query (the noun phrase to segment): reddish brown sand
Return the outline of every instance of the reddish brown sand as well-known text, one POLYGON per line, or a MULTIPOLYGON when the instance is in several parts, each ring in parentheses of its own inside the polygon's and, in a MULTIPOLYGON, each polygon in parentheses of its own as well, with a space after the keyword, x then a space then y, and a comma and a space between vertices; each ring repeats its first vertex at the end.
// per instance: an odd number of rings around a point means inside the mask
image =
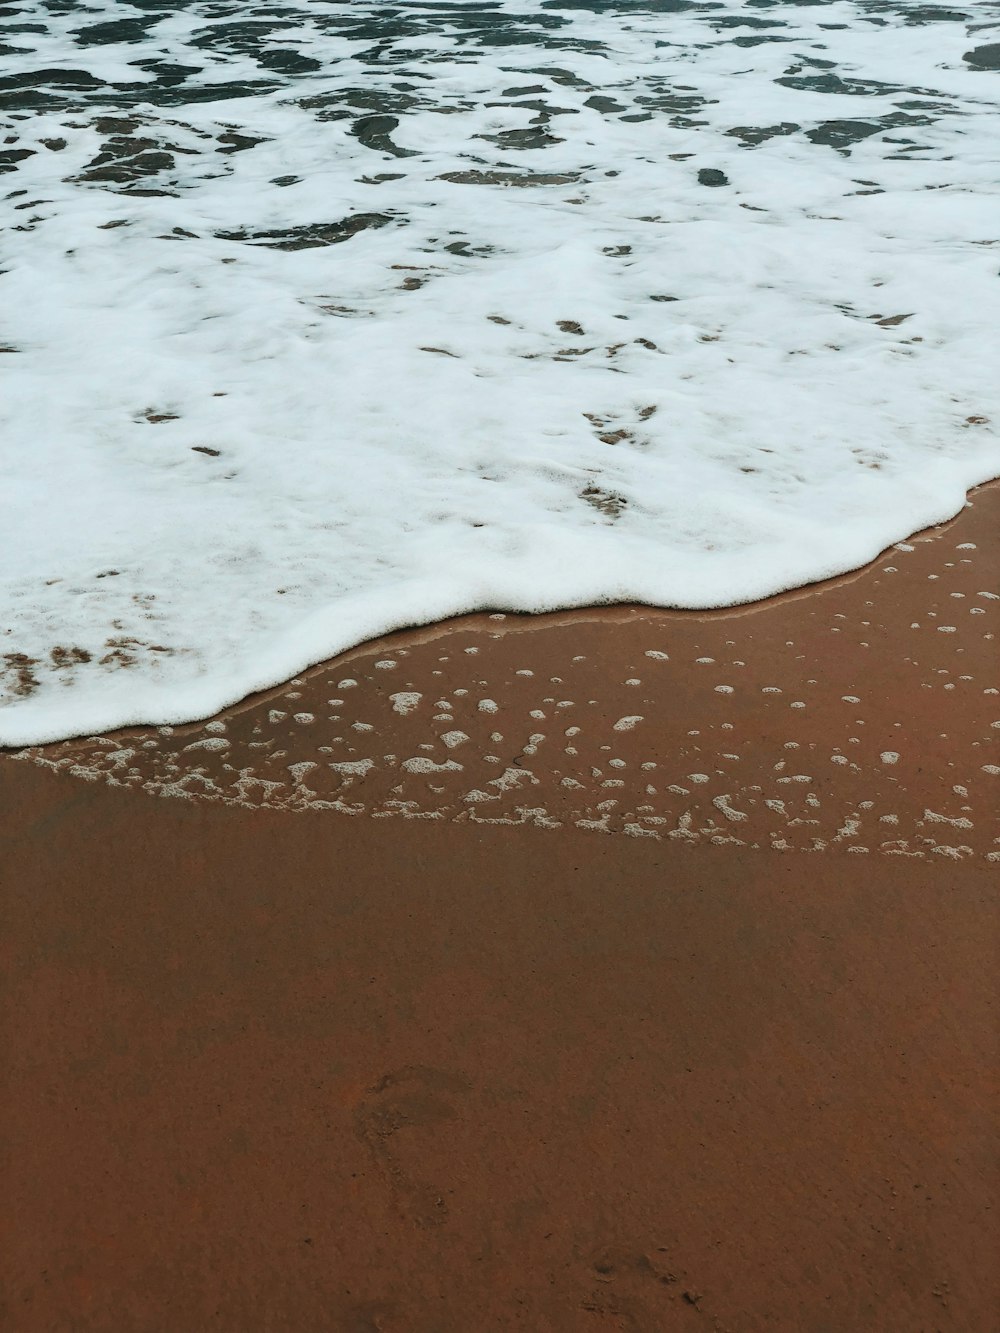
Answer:
POLYGON ((475 617, 369 644, 211 722, 166 732, 150 727, 1 757, 4 1004, 3 1330, 461 1333, 716 1330, 732 1333, 996 1333, 999 1180, 990 1083, 997 1065, 995 889, 1000 875, 1000 486, 983 488, 956 522, 894 550, 854 577, 756 606, 703 615, 620 609, 531 619, 475 617))

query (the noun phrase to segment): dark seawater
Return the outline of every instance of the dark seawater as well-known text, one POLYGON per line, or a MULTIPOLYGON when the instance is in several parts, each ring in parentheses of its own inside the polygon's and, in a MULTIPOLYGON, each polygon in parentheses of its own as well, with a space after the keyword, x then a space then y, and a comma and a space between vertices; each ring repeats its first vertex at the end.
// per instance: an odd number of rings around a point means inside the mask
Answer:
MULTIPOLYGON (((63 111, 86 114, 89 107, 174 111, 189 104, 283 93, 320 120, 348 120, 359 139, 377 151, 391 151, 391 129, 410 110, 436 106, 433 65, 474 62, 485 52, 498 59, 515 47, 537 50, 536 73, 549 85, 573 87, 578 77, 557 63, 565 53, 588 53, 609 61, 607 84, 614 97, 594 89, 590 104, 604 117, 628 120, 661 116, 675 127, 695 127, 708 98, 679 89, 671 76, 651 72, 626 89, 616 77, 614 44, 592 32, 580 36, 576 19, 581 13, 601 20, 612 33, 638 19, 661 19, 656 47, 669 53, 671 17, 696 26, 695 40, 742 49, 782 45, 790 48, 776 84, 830 96, 892 98, 894 108, 866 114, 863 102, 852 115, 804 118, 804 123, 734 125, 729 130, 749 149, 777 134, 804 133, 812 142, 843 150, 878 131, 916 131, 950 109, 939 91, 900 80, 857 77, 837 59, 837 33, 903 27, 969 33, 964 58, 972 70, 996 69, 1000 45, 978 37, 1000 26, 983 21, 987 6, 954 7, 874 0, 848 7, 821 1, 752 0, 742 4, 670 0, 546 0, 534 6, 501 3, 409 3, 390 7, 358 0, 262 4, 137 0, 82 4, 74 0, 33 0, 0 6, 0 61, 24 70, 0 75, 0 105, 14 121, 0 161, 10 171, 24 158, 15 130, 25 113, 63 111), (830 43, 804 56, 798 50, 800 20, 811 8, 830 43), (331 92, 323 87, 337 70, 336 43, 350 43, 355 78, 331 92), (422 40, 446 40, 444 51, 414 54, 422 40), (111 71, 102 56, 111 51, 120 65, 111 71), (231 78, 217 75, 234 65, 231 78)), ((120 133, 108 128, 102 155, 115 161, 98 179, 125 185, 169 171, 165 151, 143 145, 123 147, 120 133)), ((512 152, 543 148, 546 129, 563 111, 549 86, 524 95, 537 99, 536 133, 508 133, 501 145, 512 152)), ((220 144, 218 152, 231 153, 251 144, 220 144)))

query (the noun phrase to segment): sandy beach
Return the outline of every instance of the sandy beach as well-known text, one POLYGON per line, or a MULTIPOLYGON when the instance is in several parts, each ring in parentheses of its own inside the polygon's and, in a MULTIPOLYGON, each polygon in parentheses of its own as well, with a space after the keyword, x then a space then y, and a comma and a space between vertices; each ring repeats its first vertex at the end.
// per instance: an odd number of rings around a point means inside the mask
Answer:
POLYGON ((1000 1333, 1000 1155, 997 1138, 1000 827, 1000 381, 995 370, 1000 49, 976 2, 523 0, 387 5, 371 0, 1 2, 7 227, 0 229, 0 1333, 1000 1333))
POLYGON ((371 642, 204 723, 127 731, 1 755, 5 1086, 4 1327, 13 1330, 390 1330, 574 1330, 990 1333, 997 1325, 998 1174, 995 1135, 997 877, 1000 872, 1000 484, 979 488, 956 520, 891 549, 858 573, 752 605, 704 614, 619 606, 532 617, 485 613, 371 642))

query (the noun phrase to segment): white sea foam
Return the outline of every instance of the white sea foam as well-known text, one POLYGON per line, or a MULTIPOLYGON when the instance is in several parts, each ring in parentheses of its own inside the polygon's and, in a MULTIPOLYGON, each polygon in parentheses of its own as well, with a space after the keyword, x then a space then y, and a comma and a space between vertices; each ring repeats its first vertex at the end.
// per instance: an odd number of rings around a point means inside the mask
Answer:
POLYGON ((981 8, 841 0, 804 6, 535 0, 389 8, 364 0, 277 0, 268 6, 201 0, 164 12, 98 0, 58 8, 23 0, 5 53, 7 222, 0 295, 4 382, 0 404, 0 652, 4 692, 0 744, 35 742, 137 722, 178 722, 207 714, 371 635, 475 608, 534 610, 620 598, 697 608, 738 602, 855 567, 914 530, 957 512, 968 487, 1000 473, 1000 397, 990 345, 1000 321, 996 242, 998 105, 981 8))

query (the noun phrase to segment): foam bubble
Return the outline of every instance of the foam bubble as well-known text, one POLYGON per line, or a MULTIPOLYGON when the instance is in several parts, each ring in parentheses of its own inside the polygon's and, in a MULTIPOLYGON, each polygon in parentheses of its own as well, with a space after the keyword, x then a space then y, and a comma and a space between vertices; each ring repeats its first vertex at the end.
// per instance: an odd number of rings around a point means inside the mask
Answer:
POLYGON ((613 725, 613 730, 621 732, 634 729, 637 724, 645 719, 640 715, 630 715, 619 718, 613 725))

